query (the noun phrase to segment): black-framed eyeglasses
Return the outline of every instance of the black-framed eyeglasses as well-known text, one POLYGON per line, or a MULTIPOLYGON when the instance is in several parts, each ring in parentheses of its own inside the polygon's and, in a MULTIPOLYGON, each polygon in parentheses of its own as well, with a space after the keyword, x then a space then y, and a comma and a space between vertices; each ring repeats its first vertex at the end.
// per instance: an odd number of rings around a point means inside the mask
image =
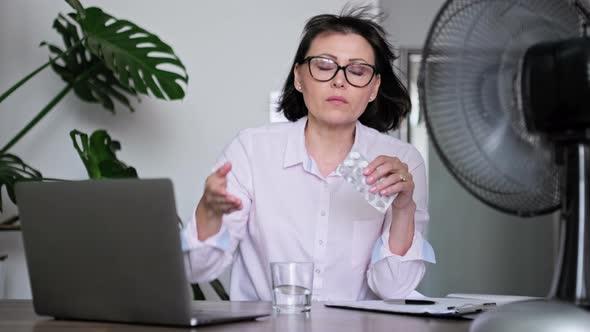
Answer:
POLYGON ((333 60, 329 58, 318 56, 309 56, 304 59, 303 63, 307 62, 310 74, 316 81, 325 82, 332 80, 337 74, 339 70, 343 70, 346 81, 353 86, 360 88, 367 86, 372 80, 376 72, 375 66, 368 64, 355 62, 342 66, 338 64, 333 60))

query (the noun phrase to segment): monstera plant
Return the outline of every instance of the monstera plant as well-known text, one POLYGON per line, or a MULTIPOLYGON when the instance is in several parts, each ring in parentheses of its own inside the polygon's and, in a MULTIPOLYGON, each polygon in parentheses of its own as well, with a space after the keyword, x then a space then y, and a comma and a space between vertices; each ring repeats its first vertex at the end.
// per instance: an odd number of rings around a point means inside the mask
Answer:
MULTIPOLYGON (((61 36, 63 47, 42 41, 41 46, 47 47, 50 53, 50 60, 38 68, 0 95, 0 103, 18 88, 47 67, 51 67, 66 84, 63 88, 31 121, 0 149, 0 193, 5 186, 9 197, 14 203, 18 204, 14 192, 15 183, 19 181, 31 181, 54 180, 43 176, 41 172, 9 152, 11 148, 54 108, 71 91, 82 100, 93 103, 99 103, 109 112, 115 112, 115 101, 134 112, 128 97, 150 94, 159 99, 174 100, 183 98, 185 94, 183 86, 189 83, 185 67, 169 45, 164 42, 157 36, 129 21, 115 18, 96 7, 84 8, 78 0, 65 0, 75 11, 65 16, 60 13, 53 23, 53 27, 61 36)), ((79 155, 91 179, 138 177, 136 170, 118 159, 115 154, 121 147, 120 143, 112 139, 105 130, 97 130, 89 136, 77 130, 71 130, 70 135, 75 149, 79 155)), ((14 216, 0 223, 0 230, 10 227, 14 230, 19 216, 14 216)), ((216 280, 211 283, 213 288, 222 299, 229 299, 220 282, 216 280)), ((205 299, 201 289, 195 284, 193 288, 196 299, 205 299)), ((3 208, 0 194, 0 213, 3 208)))

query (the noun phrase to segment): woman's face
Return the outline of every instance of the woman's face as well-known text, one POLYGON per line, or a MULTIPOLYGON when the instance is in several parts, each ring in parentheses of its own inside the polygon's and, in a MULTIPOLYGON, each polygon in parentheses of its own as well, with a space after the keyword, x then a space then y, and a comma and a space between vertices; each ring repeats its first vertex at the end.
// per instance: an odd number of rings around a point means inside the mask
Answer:
MULTIPOLYGON (((344 70, 339 70, 331 80, 322 82, 317 80, 322 74, 322 70, 329 72, 330 62, 324 59, 333 60, 338 66, 345 66, 352 63, 375 65, 375 56, 372 48, 366 39, 358 34, 329 32, 320 34, 314 38, 305 57, 322 57, 313 63, 296 64, 294 71, 295 77, 295 88, 303 94, 305 104, 309 112, 309 118, 323 125, 331 127, 348 127, 354 125, 366 108, 367 104, 376 98, 380 83, 380 77, 376 74, 372 79, 369 84, 363 87, 356 87, 346 80, 344 70), (315 66, 314 72, 315 78, 310 73, 309 66, 315 66)), ((370 75, 371 69, 362 65, 349 68, 348 77, 352 82, 358 84, 360 75, 370 75)))

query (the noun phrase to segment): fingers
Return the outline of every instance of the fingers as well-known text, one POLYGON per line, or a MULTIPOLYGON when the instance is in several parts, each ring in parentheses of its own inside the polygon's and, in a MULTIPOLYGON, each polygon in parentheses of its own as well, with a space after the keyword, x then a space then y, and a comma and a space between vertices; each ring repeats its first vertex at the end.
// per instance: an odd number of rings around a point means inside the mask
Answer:
POLYGON ((214 212, 221 214, 228 214, 241 209, 241 206, 237 206, 233 204, 218 204, 213 207, 214 212))
POLYGON ((230 162, 226 162, 219 168, 215 171, 215 174, 221 177, 225 177, 229 172, 231 170, 232 166, 230 162))
POLYGON ((222 195, 206 192, 204 195, 205 203, 207 208, 218 213, 229 213, 238 210, 242 209, 243 205, 240 199, 232 195, 228 194, 222 195))
POLYGON ((414 186, 412 174, 408 170, 408 165, 402 162, 399 158, 382 155, 380 155, 368 164, 363 173, 367 176, 366 183, 373 186, 368 190, 373 194, 378 193, 385 196, 390 196, 399 193, 403 193, 407 192, 410 196, 414 189, 414 186))
POLYGON ((230 162, 226 162, 206 179, 204 197, 207 208, 218 213, 225 214, 242 209, 242 203, 240 199, 226 192, 227 182, 227 176, 232 167, 230 162))
POLYGON ((401 191, 412 190, 414 185, 413 180, 411 173, 395 173, 383 178, 370 189, 369 190, 370 192, 375 193, 379 192, 381 195, 390 196, 401 191))
POLYGON ((380 179, 388 176, 394 173, 399 173, 408 174, 408 168, 407 164, 403 163, 399 158, 380 155, 371 162, 369 164, 365 169, 364 173, 367 177, 367 184, 373 184, 380 179))
POLYGON ((368 176, 372 174, 376 169, 387 161, 390 157, 386 157, 386 156, 381 155, 377 157, 372 161, 369 164, 365 169, 363 173, 364 175, 368 176))
POLYGON ((226 194, 225 197, 226 201, 234 205, 239 205, 240 207, 242 203, 240 199, 230 194, 226 194))
POLYGON ((205 184, 205 192, 214 195, 220 196, 224 196, 227 194, 226 190, 227 182, 225 176, 221 177, 216 172, 208 177, 205 184))
POLYGON ((240 199, 234 196, 229 194, 221 195, 212 194, 208 194, 206 195, 207 203, 210 204, 230 204, 236 206, 241 206, 242 203, 240 199))
POLYGON ((389 174, 394 173, 397 169, 397 168, 394 163, 389 162, 386 162, 377 167, 367 178, 367 183, 369 184, 373 184, 378 181, 378 180, 388 176, 389 174))
POLYGON ((232 167, 230 162, 227 162, 213 172, 206 180, 205 186, 205 190, 219 195, 225 195, 226 181, 227 174, 228 174, 232 167))

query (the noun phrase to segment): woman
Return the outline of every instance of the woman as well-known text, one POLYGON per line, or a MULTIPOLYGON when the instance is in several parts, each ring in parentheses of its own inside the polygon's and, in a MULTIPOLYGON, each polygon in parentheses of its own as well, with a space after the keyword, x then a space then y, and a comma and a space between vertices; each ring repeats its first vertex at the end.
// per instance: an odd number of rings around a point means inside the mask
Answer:
POLYGON ((417 150, 408 144, 382 133, 395 128, 409 111, 409 100, 406 90, 393 73, 392 64, 394 57, 383 30, 363 8, 340 15, 318 15, 308 21, 290 73, 284 86, 281 107, 289 122, 244 130, 228 145, 218 161, 216 171, 207 178, 204 193, 196 208, 193 219, 184 230, 187 267, 193 282, 204 282, 218 277, 226 267, 232 265, 230 292, 231 300, 271 300, 270 261, 311 261, 315 262, 313 300, 358 300, 376 298, 404 298, 413 291, 425 273, 425 261, 435 262, 432 249, 422 236, 428 222, 426 173, 424 162, 417 150), (373 192, 388 196, 398 194, 385 214, 372 207, 354 188, 334 171, 351 150, 359 152, 370 161, 364 172, 373 192))

